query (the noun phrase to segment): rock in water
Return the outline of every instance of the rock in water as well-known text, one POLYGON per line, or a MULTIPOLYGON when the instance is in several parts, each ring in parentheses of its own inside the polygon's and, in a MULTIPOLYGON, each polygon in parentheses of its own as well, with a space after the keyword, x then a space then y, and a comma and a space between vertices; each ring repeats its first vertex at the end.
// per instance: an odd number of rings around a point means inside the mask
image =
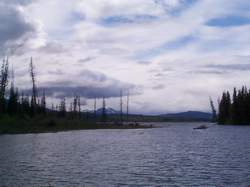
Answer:
POLYGON ((199 126, 195 128, 193 129, 195 130, 201 129, 205 129, 209 128, 205 125, 200 125, 202 126, 199 126))

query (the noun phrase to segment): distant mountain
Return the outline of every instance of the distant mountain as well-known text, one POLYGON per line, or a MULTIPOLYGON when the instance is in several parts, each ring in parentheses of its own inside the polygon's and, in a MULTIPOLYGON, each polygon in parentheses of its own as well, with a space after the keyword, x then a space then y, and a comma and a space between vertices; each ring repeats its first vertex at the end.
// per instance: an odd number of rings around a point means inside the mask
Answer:
MULTIPOLYGON (((197 121, 211 121, 212 117, 212 115, 213 114, 204 112, 196 111, 188 111, 186 112, 174 113, 168 114, 156 115, 130 114, 129 117, 131 121, 149 121, 151 122, 156 121, 160 122, 161 121, 171 121, 175 122, 188 121, 192 122, 197 121)), ((109 119, 112 120, 117 120, 117 116, 118 118, 120 114, 120 111, 118 111, 112 108, 108 107, 107 109, 106 107, 106 114, 109 115, 109 119)), ((98 108, 96 112, 98 116, 101 116, 103 111, 102 112, 102 108, 98 108)), ((87 110, 86 110, 82 112, 94 113, 93 112, 95 111, 87 110)), ((125 112, 124 115, 126 115, 125 112)))
MULTIPOLYGON (((107 115, 115 115, 120 114, 120 112, 115 110, 115 109, 109 107, 105 109, 107 115)), ((96 115, 102 115, 103 108, 102 110, 102 108, 98 108, 100 109, 97 109, 96 113, 98 114, 96 115)))
POLYGON ((163 120, 178 121, 210 121, 212 119, 212 115, 213 114, 204 112, 196 111, 188 111, 186 112, 176 113, 168 114, 159 115, 165 119, 163 120))

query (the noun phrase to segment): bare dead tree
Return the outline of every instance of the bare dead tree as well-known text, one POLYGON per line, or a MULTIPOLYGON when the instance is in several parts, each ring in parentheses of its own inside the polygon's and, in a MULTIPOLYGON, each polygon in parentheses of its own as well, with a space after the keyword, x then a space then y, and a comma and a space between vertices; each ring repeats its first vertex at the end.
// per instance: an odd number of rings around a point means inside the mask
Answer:
POLYGON ((123 121, 123 93, 121 88, 120 93, 120 120, 122 124, 123 121))
POLYGON ((127 123, 129 120, 129 95, 130 97, 129 93, 130 94, 128 89, 127 94, 127 123))
POLYGON ((8 78, 9 72, 8 67, 9 69, 8 56, 6 60, 4 59, 3 58, 3 62, 2 64, 0 78, 1 78, 0 87, 0 97, 3 98, 4 98, 6 90, 6 88, 8 84, 8 78))
POLYGON ((210 104, 212 112, 212 119, 214 122, 217 121, 217 114, 213 101, 211 97, 208 99, 210 100, 210 104))
POLYGON ((74 96, 73 103, 73 112, 75 116, 77 109, 77 96, 74 96))
POLYGON ((66 101, 65 96, 63 99, 62 97, 59 107, 59 116, 61 117, 65 117, 66 115, 67 110, 66 109, 66 101))
POLYGON ((106 104, 105 97, 103 97, 102 111, 102 121, 105 122, 106 122, 107 115, 106 112, 106 104))
POLYGON ((70 105, 70 109, 69 110, 71 114, 73 111, 73 103, 71 101, 70 105))
POLYGON ((94 99, 94 116, 96 119, 96 96, 94 99))
POLYGON ((4 112, 5 110, 5 98, 6 90, 8 83, 9 67, 8 56, 7 59, 3 59, 3 62, 1 67, 0 80, 0 113, 4 112))
POLYGON ((45 90, 43 90, 43 94, 41 100, 41 105, 42 113, 45 114, 46 114, 46 99, 45 90))
POLYGON ((78 108, 79 118, 81 115, 81 103, 80 96, 77 97, 78 108))
POLYGON ((32 81, 32 90, 31 105, 32 115, 34 114, 36 109, 37 103, 37 90, 35 76, 34 67, 32 58, 31 56, 30 67, 30 74, 32 81))

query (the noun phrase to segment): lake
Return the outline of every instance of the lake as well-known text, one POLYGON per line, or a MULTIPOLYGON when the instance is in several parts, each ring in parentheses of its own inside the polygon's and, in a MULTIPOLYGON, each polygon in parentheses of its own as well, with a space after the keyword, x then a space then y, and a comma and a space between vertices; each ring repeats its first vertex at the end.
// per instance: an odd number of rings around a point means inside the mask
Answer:
POLYGON ((205 123, 209 128, 205 130, 193 130, 193 128, 202 124, 200 123, 157 123, 163 128, 143 129, 113 130, 88 130, 53 133, 37 134, 15 135, 0 135, 0 186, 95 186, 187 186, 246 186, 250 185, 250 126, 221 126, 205 123))

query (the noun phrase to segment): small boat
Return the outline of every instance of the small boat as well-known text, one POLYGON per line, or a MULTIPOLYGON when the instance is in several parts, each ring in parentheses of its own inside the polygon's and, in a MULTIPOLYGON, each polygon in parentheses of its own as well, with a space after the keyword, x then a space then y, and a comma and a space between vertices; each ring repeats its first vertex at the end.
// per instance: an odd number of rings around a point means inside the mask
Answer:
POLYGON ((201 129, 205 129, 209 128, 205 125, 203 125, 193 128, 195 130, 201 129))

